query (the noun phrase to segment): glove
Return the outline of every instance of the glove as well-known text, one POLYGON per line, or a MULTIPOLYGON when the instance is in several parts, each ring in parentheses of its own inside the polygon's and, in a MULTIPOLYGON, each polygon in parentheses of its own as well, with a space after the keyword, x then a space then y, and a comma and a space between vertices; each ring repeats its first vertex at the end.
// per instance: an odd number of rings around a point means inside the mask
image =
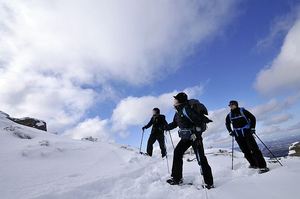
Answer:
POLYGON ((232 131, 230 131, 229 134, 230 136, 234 136, 234 132, 232 131))
POLYGON ((255 134, 256 132, 254 128, 251 128, 250 132, 252 133, 250 134, 255 134))
POLYGON ((196 134, 193 133, 191 136, 191 140, 194 142, 197 138, 196 134))

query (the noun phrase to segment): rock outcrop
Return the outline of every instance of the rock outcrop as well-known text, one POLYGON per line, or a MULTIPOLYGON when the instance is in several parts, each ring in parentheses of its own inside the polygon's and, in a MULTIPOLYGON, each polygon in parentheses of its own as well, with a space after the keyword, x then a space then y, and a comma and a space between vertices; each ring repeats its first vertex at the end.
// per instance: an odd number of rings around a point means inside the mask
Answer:
POLYGON ((45 131, 47 131, 47 125, 45 121, 33 118, 28 117, 20 118, 14 118, 9 116, 8 114, 1 111, 0 112, 1 116, 4 117, 5 117, 10 120, 19 124, 34 128, 45 131))
POLYGON ((300 142, 296 142, 292 144, 289 148, 289 156, 299 156, 300 158, 300 142))

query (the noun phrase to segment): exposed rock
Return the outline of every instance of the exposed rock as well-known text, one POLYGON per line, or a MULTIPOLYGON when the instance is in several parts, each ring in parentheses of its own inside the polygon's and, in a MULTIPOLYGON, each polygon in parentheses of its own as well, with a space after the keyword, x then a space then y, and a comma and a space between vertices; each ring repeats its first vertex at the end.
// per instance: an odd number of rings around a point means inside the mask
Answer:
POLYGON ((16 118, 10 117, 10 115, 1 111, 0 112, 0 116, 8 119, 19 124, 34 128, 45 131, 47 131, 47 126, 46 122, 38 119, 28 117, 22 118, 16 118))
POLYGON ((292 144, 289 148, 289 156, 299 156, 300 158, 300 142, 296 142, 292 144))
POLYGON ((81 138, 81 140, 85 140, 95 142, 99 141, 98 140, 98 138, 93 138, 92 136, 88 136, 90 137, 81 138))
POLYGON ((24 125, 26 126, 35 128, 40 130, 47 131, 47 129, 46 122, 43 121, 38 119, 32 118, 27 117, 18 119, 19 118, 13 118, 9 117, 7 118, 19 124, 24 125))

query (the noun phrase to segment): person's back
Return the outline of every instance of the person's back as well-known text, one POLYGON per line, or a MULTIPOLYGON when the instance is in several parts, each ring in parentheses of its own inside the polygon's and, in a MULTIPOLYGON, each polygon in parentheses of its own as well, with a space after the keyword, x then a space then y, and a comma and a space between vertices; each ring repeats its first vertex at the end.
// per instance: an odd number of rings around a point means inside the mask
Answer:
POLYGON ((153 121, 152 128, 152 133, 163 133, 164 131, 164 126, 165 126, 167 122, 166 123, 165 115, 159 114, 155 115, 153 115, 152 118, 152 123, 153 121))

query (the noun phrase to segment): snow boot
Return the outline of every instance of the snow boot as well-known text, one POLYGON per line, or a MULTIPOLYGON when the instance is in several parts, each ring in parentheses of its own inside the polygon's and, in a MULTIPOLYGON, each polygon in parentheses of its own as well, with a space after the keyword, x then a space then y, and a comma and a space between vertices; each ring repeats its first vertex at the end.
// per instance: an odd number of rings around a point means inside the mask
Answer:
POLYGON ((171 185, 179 185, 183 182, 181 178, 180 180, 174 179, 173 177, 169 179, 166 181, 166 182, 171 185))

